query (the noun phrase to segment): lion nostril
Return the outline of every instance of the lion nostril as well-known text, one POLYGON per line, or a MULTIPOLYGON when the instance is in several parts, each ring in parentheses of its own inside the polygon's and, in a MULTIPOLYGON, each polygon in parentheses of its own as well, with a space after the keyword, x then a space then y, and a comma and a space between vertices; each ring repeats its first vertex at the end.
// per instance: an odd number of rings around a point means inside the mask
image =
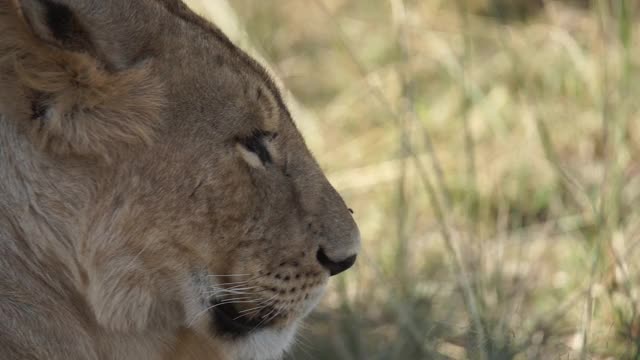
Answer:
POLYGON ((323 249, 319 247, 316 257, 319 262, 325 269, 329 270, 331 276, 336 275, 350 268, 355 263, 357 255, 353 255, 343 260, 339 261, 334 261, 328 257, 323 249))

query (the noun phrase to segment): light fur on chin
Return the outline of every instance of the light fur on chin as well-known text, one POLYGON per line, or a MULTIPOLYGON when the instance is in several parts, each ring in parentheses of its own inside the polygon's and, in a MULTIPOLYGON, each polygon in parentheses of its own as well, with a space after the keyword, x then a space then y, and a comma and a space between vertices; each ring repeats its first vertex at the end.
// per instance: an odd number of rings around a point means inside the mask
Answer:
POLYGON ((284 329, 273 329, 267 328, 256 332, 243 339, 232 346, 233 352, 237 356, 237 360, 251 359, 254 360, 277 360, 281 359, 291 346, 297 329, 297 323, 284 329))
POLYGON ((190 329, 182 329, 179 333, 175 349, 164 359, 169 360, 200 360, 204 359, 211 360, 280 360, 291 346, 297 329, 297 323, 284 329, 264 329, 242 338, 224 341, 219 339, 215 340, 207 336, 203 336, 190 329))

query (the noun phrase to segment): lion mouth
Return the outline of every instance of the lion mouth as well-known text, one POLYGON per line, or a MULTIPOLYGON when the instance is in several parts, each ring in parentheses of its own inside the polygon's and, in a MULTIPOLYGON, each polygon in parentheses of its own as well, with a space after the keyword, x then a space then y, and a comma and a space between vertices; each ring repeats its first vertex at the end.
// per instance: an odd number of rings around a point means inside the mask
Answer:
POLYGON ((211 306, 211 316, 213 316, 216 329, 222 333, 234 336, 239 336, 246 335, 252 332, 266 327, 271 323, 270 319, 258 317, 251 317, 243 315, 232 303, 223 303, 219 301, 212 301, 211 306))

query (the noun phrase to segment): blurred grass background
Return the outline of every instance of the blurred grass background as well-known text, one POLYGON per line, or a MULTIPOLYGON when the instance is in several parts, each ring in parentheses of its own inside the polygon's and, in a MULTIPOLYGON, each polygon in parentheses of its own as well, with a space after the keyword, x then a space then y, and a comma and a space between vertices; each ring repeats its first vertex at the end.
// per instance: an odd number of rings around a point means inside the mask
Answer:
POLYGON ((363 252, 354 270, 336 278, 322 306, 313 314, 289 359, 640 359, 640 103, 636 98, 640 92, 640 6, 633 0, 236 0, 190 0, 191 6, 213 18, 243 47, 261 58, 287 90, 299 125, 319 161, 355 213, 363 234, 363 252))

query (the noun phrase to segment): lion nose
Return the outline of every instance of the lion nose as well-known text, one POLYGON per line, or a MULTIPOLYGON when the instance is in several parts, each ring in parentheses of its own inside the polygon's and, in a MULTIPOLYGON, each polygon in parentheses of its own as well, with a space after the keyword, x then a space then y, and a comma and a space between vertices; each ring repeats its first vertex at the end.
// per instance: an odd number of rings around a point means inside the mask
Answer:
POLYGON ((323 248, 319 248, 316 255, 317 259, 322 266, 329 271, 331 276, 333 276, 343 272, 353 266, 356 260, 357 255, 353 255, 341 260, 335 260, 330 258, 325 252, 323 248))

